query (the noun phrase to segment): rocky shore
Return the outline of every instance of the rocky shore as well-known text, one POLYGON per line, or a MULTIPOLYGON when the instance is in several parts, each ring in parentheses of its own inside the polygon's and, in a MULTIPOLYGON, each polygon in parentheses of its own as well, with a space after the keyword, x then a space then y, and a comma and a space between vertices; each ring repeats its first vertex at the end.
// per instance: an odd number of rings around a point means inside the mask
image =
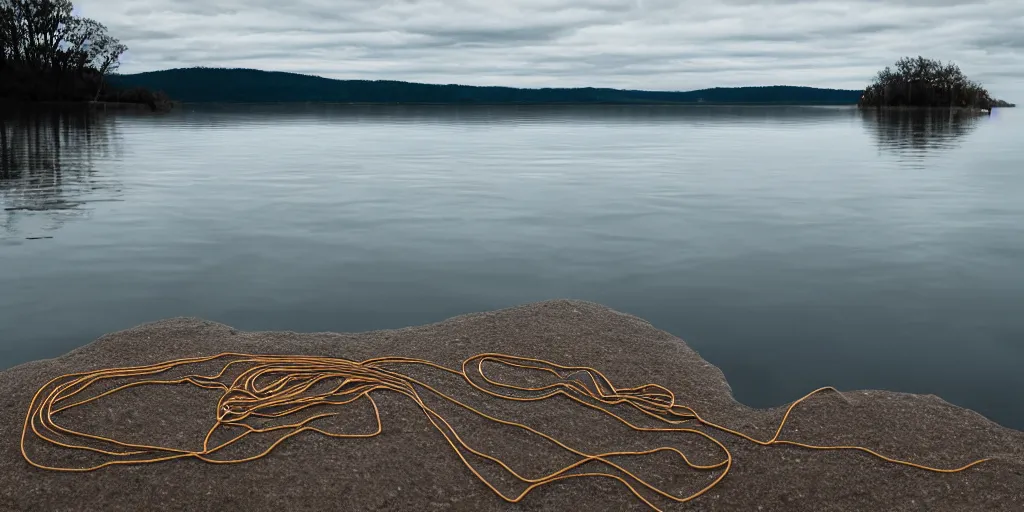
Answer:
MULTIPOLYGON (((418 408, 398 394, 378 396, 383 432, 369 439, 338 439, 307 432, 289 439, 264 458, 242 464, 220 465, 189 459, 150 464, 110 467, 87 473, 62 473, 34 468, 25 461, 19 447, 27 408, 39 387, 61 374, 230 352, 317 355, 359 360, 383 356, 423 358, 454 369, 475 353, 497 352, 597 368, 619 386, 661 385, 708 420, 762 439, 770 438, 787 408, 753 409, 734 401, 725 376, 680 340, 640 319, 592 303, 561 300, 457 317, 434 325, 354 334, 239 331, 225 325, 192 318, 171 319, 113 333, 58 358, 28 363, 0 373, 0 510, 250 510, 650 510, 618 481, 604 478, 574 478, 537 488, 518 504, 508 504, 475 478, 418 408)), ((808 444, 865 446, 888 456, 940 468, 958 467, 981 458, 993 459, 960 473, 942 474, 889 463, 861 452, 812 450, 791 446, 760 446, 722 432, 712 433, 733 455, 733 469, 712 491, 688 503, 656 502, 666 510, 976 510, 1024 510, 1024 432, 1008 429, 935 397, 883 391, 843 391, 818 394, 794 409, 781 437, 808 444)), ((114 395, 68 420, 81 430, 184 445, 202 438, 215 411, 217 392, 165 385, 159 392, 139 388, 114 395)), ((560 440, 584 450, 636 450, 671 444, 699 464, 717 462, 722 453, 711 443, 676 433, 634 432, 563 399, 525 404, 478 397, 458 382, 437 378, 455 394, 496 414, 556 434, 560 440)), ((513 432, 457 417, 476 444, 528 475, 546 470, 552 461, 513 432)), ((714 476, 654 455, 632 463, 652 481, 685 496, 714 476)), ((74 465, 62 449, 41 443, 27 444, 34 457, 74 465)), ((359 412, 344 421, 361 422, 359 412)))

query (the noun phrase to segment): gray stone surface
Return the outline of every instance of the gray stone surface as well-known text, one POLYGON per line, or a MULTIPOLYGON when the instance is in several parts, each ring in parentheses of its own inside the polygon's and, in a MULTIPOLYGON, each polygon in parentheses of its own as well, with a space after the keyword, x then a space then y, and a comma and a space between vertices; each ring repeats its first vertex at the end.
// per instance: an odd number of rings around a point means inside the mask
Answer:
MULTIPOLYGON (((420 411, 405 397, 383 393, 378 397, 385 430, 377 438, 346 440, 305 433, 289 440, 264 459, 237 465, 215 465, 192 460, 109 468, 78 474, 41 471, 26 464, 17 448, 26 409, 35 391, 51 378, 64 373, 235 351, 239 352, 320 355, 359 360, 376 356, 397 355, 427 359, 452 367, 478 352, 500 352, 598 368, 619 386, 657 383, 674 390, 680 403, 691 406, 709 420, 764 438, 769 438, 786 408, 757 410, 735 402, 724 374, 701 358, 682 341, 640 319, 592 303, 559 300, 464 316, 421 327, 354 334, 237 331, 227 326, 197 319, 171 319, 110 334, 59 358, 33 362, 0 372, 0 510, 251 510, 647 510, 622 484, 607 478, 573 479, 539 488, 515 506, 504 502, 472 476, 420 411)), ((952 405, 936 397, 879 391, 824 393, 797 408, 782 437, 807 443, 864 445, 891 456, 940 467, 954 467, 985 456, 997 459, 958 474, 938 474, 886 463, 863 453, 814 451, 788 446, 760 447, 722 433, 715 434, 735 455, 734 467, 724 481, 707 494, 687 504, 657 503, 669 510, 1024 510, 1024 433, 999 426, 976 413, 952 405)), ((458 381, 436 376, 436 383, 488 411, 543 429, 582 449, 639 449, 671 444, 704 464, 717 461, 720 453, 694 435, 634 433, 565 399, 525 405, 480 397, 458 381)), ((86 415, 71 419, 88 431, 183 444, 209 427, 215 394, 184 386, 113 395, 86 415)), ((468 439, 525 472, 546 470, 567 459, 520 435, 450 411, 468 439)), ((710 475, 668 464, 662 457, 631 461, 629 466, 683 495, 700 487, 710 475)), ((366 428, 368 412, 354 406, 339 428, 366 428)), ((62 461, 44 445, 32 444, 42 459, 62 461)))

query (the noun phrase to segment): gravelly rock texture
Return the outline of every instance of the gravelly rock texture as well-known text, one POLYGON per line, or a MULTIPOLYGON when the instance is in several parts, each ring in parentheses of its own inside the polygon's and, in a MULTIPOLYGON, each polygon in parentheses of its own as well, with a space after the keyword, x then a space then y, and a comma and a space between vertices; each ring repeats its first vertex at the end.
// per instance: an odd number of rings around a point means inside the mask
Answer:
MULTIPOLYGON (((690 406, 707 419, 763 439, 770 438, 786 407, 758 411, 736 402, 724 375, 680 340, 642 320, 592 303, 560 300, 465 316, 422 327, 354 334, 238 331, 224 325, 192 318, 171 319, 110 334, 59 358, 33 362, 0 372, 0 510, 212 510, 647 510, 646 506, 617 481, 600 478, 576 478, 538 488, 518 504, 507 504, 473 477, 419 409, 406 398, 384 392, 377 397, 384 426, 382 435, 369 439, 336 439, 306 432, 288 440, 265 458, 237 465, 215 465, 193 460, 107 468, 88 473, 58 473, 32 468, 22 457, 18 444, 28 403, 38 388, 56 375, 94 369, 135 365, 226 352, 322 355, 357 360, 387 355, 423 358, 457 369, 463 359, 482 352, 499 352, 597 368, 620 387, 656 383, 674 390, 680 403, 690 406)), ((824 445, 863 445, 890 456, 938 467, 955 467, 986 456, 996 459, 957 474, 939 474, 886 463, 861 452, 816 451, 786 446, 761 447, 720 432, 713 434, 734 453, 734 466, 725 479, 704 496, 683 505, 657 500, 667 510, 951 510, 1024 510, 1024 432, 1006 428, 936 397, 879 391, 823 393, 798 406, 784 432, 784 439, 824 445)), ((634 450, 671 444, 701 463, 714 463, 722 454, 696 435, 637 433, 563 398, 525 405, 483 397, 458 380, 424 373, 424 378, 493 413, 540 428, 583 450, 634 450)), ((73 420, 82 430, 192 447, 210 425, 217 393, 191 387, 165 387, 116 394, 73 420)), ((472 442, 525 473, 544 471, 571 460, 522 435, 445 409, 472 442)), ((714 474, 681 468, 663 456, 629 462, 643 475, 683 496, 701 487, 714 474)), ((364 429, 372 417, 366 408, 353 407, 338 429, 364 429)), ((29 443, 34 455, 49 462, 70 463, 64 454, 40 443, 29 443)))

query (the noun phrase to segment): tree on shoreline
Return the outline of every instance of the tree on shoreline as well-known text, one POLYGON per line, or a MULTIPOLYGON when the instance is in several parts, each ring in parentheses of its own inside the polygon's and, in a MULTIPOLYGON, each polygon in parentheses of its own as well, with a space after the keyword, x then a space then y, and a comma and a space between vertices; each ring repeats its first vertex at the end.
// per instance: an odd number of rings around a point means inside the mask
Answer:
POLYGON ((90 100, 129 101, 147 103, 156 108, 155 102, 164 100, 151 93, 145 94, 141 91, 132 91, 129 98, 122 92, 110 92, 104 94, 105 76, 118 68, 120 58, 128 48, 110 34, 102 23, 92 19, 72 15, 73 5, 70 0, 0 0, 0 96, 32 101, 86 101, 90 100))
POLYGON ((969 80, 955 63, 951 62, 944 64, 940 61, 929 59, 920 56, 915 58, 905 57, 895 62, 895 69, 888 66, 877 74, 873 82, 865 90, 859 102, 860 107, 910 106, 915 107, 970 108, 990 109, 995 102, 984 88, 976 82, 969 80))

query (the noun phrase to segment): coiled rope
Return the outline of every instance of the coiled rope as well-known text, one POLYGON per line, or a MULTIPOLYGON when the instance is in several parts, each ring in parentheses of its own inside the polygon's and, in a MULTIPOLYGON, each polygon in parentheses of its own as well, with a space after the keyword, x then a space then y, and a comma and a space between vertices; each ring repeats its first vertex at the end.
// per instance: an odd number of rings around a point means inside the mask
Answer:
POLYGON ((287 439, 306 431, 336 438, 368 438, 383 432, 380 412, 372 394, 388 391, 401 394, 414 402, 476 478, 507 502, 517 503, 535 488, 560 480, 583 477, 612 478, 653 509, 660 510, 651 500, 651 493, 675 502, 688 502, 706 493, 726 477, 734 461, 725 445, 706 432, 691 427, 701 426, 725 432, 762 446, 782 444, 817 450, 853 450, 867 453, 888 462, 939 473, 958 473, 990 459, 981 459, 961 467, 942 469, 891 458, 861 446, 820 446, 779 439, 794 408, 813 395, 833 388, 820 388, 790 404, 771 439, 761 440, 703 419, 694 409, 678 404, 672 391, 655 383, 629 388, 616 387, 604 374, 594 368, 560 365, 544 360, 487 352, 465 359, 458 371, 420 358, 384 357, 360 361, 315 356, 224 353, 215 356, 179 359, 151 365, 98 370, 57 376, 39 389, 28 408, 21 439, 21 454, 30 465, 46 470, 84 472, 122 464, 140 464, 190 458, 217 464, 240 463, 262 458, 287 439), (718 446, 724 456, 720 462, 708 465, 693 464, 679 449, 666 446, 644 451, 585 453, 525 424, 494 417, 394 368, 406 365, 429 367, 459 376, 479 392, 499 399, 527 402, 562 396, 608 415, 635 431, 687 433, 702 436, 718 446), (100 435, 76 431, 56 423, 54 416, 134 386, 187 384, 222 391, 210 428, 198 450, 124 442, 100 435), (442 415, 425 402, 424 391, 491 421, 523 430, 546 440, 577 457, 576 461, 549 473, 532 477, 520 474, 503 461, 469 445, 442 415), (687 496, 677 496, 648 482, 610 459, 619 456, 649 455, 662 452, 676 455, 690 469, 720 472, 709 484, 687 496), (369 433, 335 433, 312 425, 316 420, 341 414, 337 412, 317 413, 288 424, 257 428, 246 420, 284 418, 314 406, 341 406, 368 399, 376 419, 376 429, 369 433), (82 467, 51 466, 34 461, 25 448, 29 433, 53 445, 110 457, 103 463, 82 467), (485 374, 484 363, 504 365, 507 369, 540 371, 555 378, 553 383, 537 386, 518 386, 500 382, 485 374), (253 456, 219 459, 217 453, 254 433, 283 432, 268 448, 253 456), (505 493, 479 471, 467 455, 471 454, 495 463, 526 486, 518 493, 505 493), (222 370, 212 375, 193 374, 163 379, 156 377, 178 367, 223 360, 222 370), (662 424, 658 427, 642 427, 611 411, 616 406, 627 406, 662 424), (240 428, 240 433, 218 444, 210 443, 216 431, 240 428), (587 463, 599 463, 617 474, 576 470, 587 463), (89 396, 85 391, 102 382, 111 388, 89 396), (133 379, 116 386, 113 379, 133 379), (241 370, 232 380, 228 375, 233 370, 241 370))

